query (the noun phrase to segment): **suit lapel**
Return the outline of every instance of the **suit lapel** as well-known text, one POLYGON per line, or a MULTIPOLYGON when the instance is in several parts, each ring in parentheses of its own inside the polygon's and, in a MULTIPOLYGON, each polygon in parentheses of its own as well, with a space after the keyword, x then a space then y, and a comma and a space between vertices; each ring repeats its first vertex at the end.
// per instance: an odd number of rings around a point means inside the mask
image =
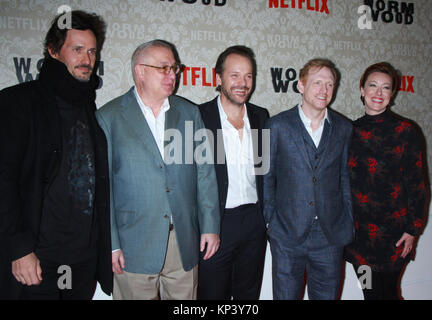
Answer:
POLYGON ((257 156, 262 154, 262 134, 261 130, 259 130, 258 134, 253 134, 254 130, 255 130, 259 129, 260 122, 258 117, 252 109, 251 106, 250 108, 246 102, 246 108, 248 116, 250 126, 251 130, 251 134, 253 146, 253 151, 254 161, 255 167, 258 162, 257 156))
MULTIPOLYGON (((263 165, 264 158, 262 144, 263 143, 262 120, 256 112, 246 103, 248 115, 249 122, 251 130, 251 134, 253 146, 253 152, 255 173, 257 169, 262 167, 263 165), (257 134, 252 133, 256 130, 257 134)), ((262 190, 263 176, 260 174, 255 174, 256 189, 259 202, 262 206, 263 197, 262 190)))
MULTIPOLYGON (((334 134, 334 125, 329 121, 332 121, 330 113, 330 111, 328 111, 329 124, 325 123, 328 127, 328 135, 327 139, 326 144, 324 147, 324 152, 323 150, 322 155, 319 160, 317 166, 319 171, 323 163, 324 159, 328 159, 327 155, 333 148, 330 147, 331 143, 337 141, 332 135, 334 134)), ((322 136, 321 141, 323 141, 323 137, 322 136)))
POLYGON ((129 126, 134 132, 138 139, 144 146, 149 152, 158 161, 163 161, 161 156, 155 140, 146 120, 139 106, 132 88, 124 97, 122 103, 123 107, 122 110, 122 114, 126 121, 128 122, 129 126))
POLYGON ((220 117, 219 110, 217 102, 217 97, 211 102, 211 106, 205 110, 205 114, 202 116, 206 118, 206 123, 207 129, 211 130, 213 134, 214 138, 214 158, 215 164, 219 164, 223 160, 225 171, 224 173, 227 177, 226 168, 226 159, 224 147, 222 129, 220 117), (219 134, 217 133, 219 129, 219 134), (220 140, 218 144, 218 139, 220 140))
MULTIPOLYGON (((176 107, 176 104, 172 97, 169 97, 169 101, 170 107, 168 111, 166 112, 165 117, 165 130, 178 128, 178 123, 180 118, 180 114, 176 107)), ((167 141, 164 142, 167 143, 167 141)))
MULTIPOLYGON (((180 114, 176 107, 176 103, 173 97, 169 97, 169 102, 170 108, 165 114, 165 122, 164 145, 164 153, 165 151, 164 159, 167 160, 169 156, 170 149, 165 147, 171 142, 170 129, 178 129, 180 114)), ((180 137, 184 140, 181 144, 182 148, 182 154, 186 152, 185 147, 186 149, 186 140, 183 139, 189 139, 186 137, 180 137)), ((186 130, 185 128, 184 134, 186 134, 186 130)))
POLYGON ((299 115, 298 115, 298 110, 299 109, 295 108, 294 112, 297 112, 297 114, 293 114, 294 122, 294 126, 293 124, 291 135, 294 141, 298 148, 298 150, 306 163, 307 163, 310 169, 312 169, 312 168, 307 152, 305 144, 303 137, 302 131, 305 130, 304 126, 301 120, 299 115))
POLYGON ((250 125, 251 129, 259 129, 260 122, 258 117, 255 113, 253 109, 246 103, 247 111, 250 125))
POLYGON ((213 134, 214 138, 213 144, 213 148, 215 168, 218 184, 220 201, 220 205, 221 213, 223 213, 224 205, 226 201, 228 184, 228 175, 227 171, 226 160, 223 137, 222 128, 217 100, 217 97, 208 104, 206 104, 205 108, 201 108, 201 112, 203 120, 207 129, 211 130, 213 134))

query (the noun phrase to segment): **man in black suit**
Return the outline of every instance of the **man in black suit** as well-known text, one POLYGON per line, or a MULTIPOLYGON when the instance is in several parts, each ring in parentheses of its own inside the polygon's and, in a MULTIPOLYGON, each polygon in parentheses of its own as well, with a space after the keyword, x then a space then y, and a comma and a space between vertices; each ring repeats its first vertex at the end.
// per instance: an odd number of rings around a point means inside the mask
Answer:
POLYGON ((45 38, 45 58, 38 80, 28 82, 4 89, 0 93, 0 237, 1 244, 0 265, 0 299, 91 299, 98 279, 104 292, 110 294, 112 286, 107 146, 105 137, 95 118, 95 97, 98 80, 93 72, 97 56, 105 37, 105 23, 99 16, 81 11, 71 11, 71 26, 66 28, 58 22, 65 17, 61 14, 55 18, 45 38))
POLYGON ((263 271, 266 243, 265 227, 262 211, 262 175, 266 173, 266 158, 263 149, 266 145, 262 129, 269 115, 267 110, 247 102, 253 90, 256 74, 256 63, 253 51, 246 46, 235 46, 227 48, 219 57, 215 67, 216 79, 220 95, 211 101, 200 106, 201 115, 207 129, 212 131, 214 139, 214 157, 218 187, 221 217, 220 249, 210 260, 200 260, 199 270, 198 299, 225 299, 250 300, 259 298, 263 271), (262 159, 261 165, 258 159, 262 159))

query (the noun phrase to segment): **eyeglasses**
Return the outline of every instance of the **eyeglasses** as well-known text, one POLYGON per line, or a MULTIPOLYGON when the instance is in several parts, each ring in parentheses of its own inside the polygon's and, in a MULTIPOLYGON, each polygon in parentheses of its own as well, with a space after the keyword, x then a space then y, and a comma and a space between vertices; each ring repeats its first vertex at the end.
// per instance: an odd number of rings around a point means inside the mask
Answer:
POLYGON ((159 73, 163 73, 168 75, 171 71, 172 70, 176 75, 183 71, 185 67, 185 65, 176 63, 170 66, 169 65, 159 66, 155 66, 141 63, 138 65, 143 65, 149 67, 155 68, 157 69, 159 73))

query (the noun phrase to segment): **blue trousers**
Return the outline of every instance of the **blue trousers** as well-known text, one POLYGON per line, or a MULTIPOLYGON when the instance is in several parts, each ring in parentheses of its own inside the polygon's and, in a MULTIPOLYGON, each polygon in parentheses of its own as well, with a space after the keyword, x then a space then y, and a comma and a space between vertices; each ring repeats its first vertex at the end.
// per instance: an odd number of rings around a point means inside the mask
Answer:
POLYGON ((310 300, 333 300, 338 299, 340 290, 343 247, 331 245, 322 231, 318 220, 314 220, 312 227, 305 241, 297 246, 291 247, 286 246, 281 239, 269 236, 272 255, 273 300, 297 300, 302 298, 305 281, 305 271, 306 273, 308 296, 310 300))

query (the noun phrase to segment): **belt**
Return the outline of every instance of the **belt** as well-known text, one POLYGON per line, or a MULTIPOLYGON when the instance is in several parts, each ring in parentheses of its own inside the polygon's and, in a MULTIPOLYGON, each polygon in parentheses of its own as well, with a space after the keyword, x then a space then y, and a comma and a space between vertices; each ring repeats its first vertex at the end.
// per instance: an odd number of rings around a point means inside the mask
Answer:
POLYGON ((257 205, 257 203, 251 203, 247 204, 241 205, 240 206, 233 208, 225 208, 224 210, 224 214, 233 214, 239 212, 241 212, 245 210, 251 208, 249 207, 253 207, 257 205))

